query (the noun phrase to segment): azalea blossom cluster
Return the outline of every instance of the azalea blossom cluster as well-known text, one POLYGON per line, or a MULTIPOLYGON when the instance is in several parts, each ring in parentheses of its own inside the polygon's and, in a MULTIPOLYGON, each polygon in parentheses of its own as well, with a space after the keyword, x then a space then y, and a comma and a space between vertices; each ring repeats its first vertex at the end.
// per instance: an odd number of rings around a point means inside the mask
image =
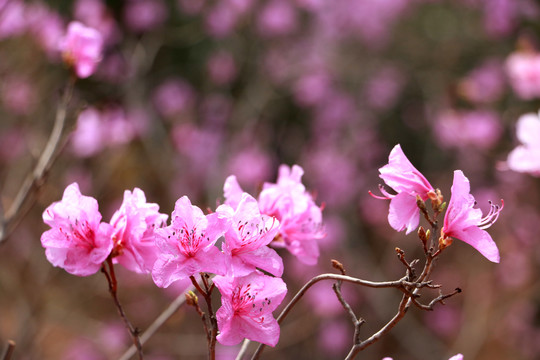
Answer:
POLYGON ((167 287, 176 281, 193 277, 201 273, 214 274, 213 282, 221 294, 222 306, 216 313, 219 334, 216 339, 225 345, 234 345, 246 338, 275 347, 279 337, 279 325, 271 314, 286 296, 287 288, 281 277, 283 273, 283 261, 276 251, 268 246, 285 247, 301 261, 308 264, 315 264, 319 254, 317 240, 324 236, 322 225, 322 210, 314 201, 301 182, 302 168, 296 165, 291 168, 281 165, 277 183, 265 183, 258 200, 242 191, 234 176, 228 177, 224 187, 226 201, 210 214, 205 214, 185 196, 178 199, 170 218, 170 224, 166 225, 168 216, 159 212, 159 205, 147 202, 143 191, 137 188, 125 191, 123 203, 108 222, 103 222, 96 199, 81 194, 76 182, 67 187, 61 201, 53 203, 43 212, 43 221, 52 228, 44 233, 41 239, 48 261, 74 275, 85 276, 96 274, 107 260, 139 273, 151 273, 155 284, 160 287, 167 287))
MULTIPOLYGON (((440 190, 434 188, 424 176, 412 164, 405 155, 399 144, 391 151, 388 164, 379 169, 380 176, 388 186, 392 188, 397 194, 390 194, 381 185, 380 189, 383 195, 375 198, 390 200, 388 220, 393 229, 399 231, 406 230, 407 235, 419 227, 420 213, 425 201, 430 199, 435 212, 442 212, 446 206, 440 190)), ((452 243, 452 238, 456 238, 467 243, 473 247, 489 260, 498 263, 500 259, 498 247, 485 229, 489 228, 497 219, 505 203, 500 206, 492 204, 488 214, 484 217, 481 209, 475 208, 476 203, 475 199, 470 193, 470 183, 461 170, 455 170, 451 192, 451 198, 445 213, 444 222, 439 240, 439 249, 444 249, 452 243)))

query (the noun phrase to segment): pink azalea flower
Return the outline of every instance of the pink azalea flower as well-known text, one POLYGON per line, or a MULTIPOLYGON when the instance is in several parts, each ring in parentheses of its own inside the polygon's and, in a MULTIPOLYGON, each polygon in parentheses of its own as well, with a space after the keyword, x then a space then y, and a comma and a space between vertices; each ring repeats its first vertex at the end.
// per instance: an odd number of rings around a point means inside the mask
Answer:
POLYGON ((407 158, 398 143, 392 150, 389 156, 389 163, 379 169, 380 175, 387 185, 398 193, 395 195, 389 194, 381 187, 384 197, 373 196, 380 199, 391 199, 388 220, 393 229, 399 231, 406 230, 407 235, 418 227, 420 216, 416 196, 419 196, 424 202, 431 196, 436 195, 434 189, 424 176, 417 170, 407 158))
POLYGON ((114 248, 113 252, 115 263, 119 263, 128 269, 140 273, 146 273, 152 270, 154 263, 157 258, 157 249, 154 242, 154 230, 161 227, 166 221, 168 216, 160 213, 158 204, 146 203, 145 193, 140 189, 136 188, 132 192, 127 189, 124 193, 124 200, 119 210, 114 213, 110 223, 114 228, 113 236, 114 248))
POLYGON ((65 189, 62 200, 52 204, 43 212, 43 221, 52 228, 41 235, 42 246, 46 248, 46 258, 55 266, 63 268, 69 273, 80 276, 87 276, 96 273, 111 252, 113 246, 112 237, 112 227, 108 224, 100 222, 102 217, 98 209, 97 200, 91 197, 81 195, 78 184, 74 182, 65 189))
POLYGON ((224 205, 217 210, 218 213, 221 209, 229 212, 231 219, 231 226, 225 234, 225 242, 223 246, 223 251, 227 257, 230 269, 230 273, 236 276, 241 276, 249 274, 259 268, 279 277, 283 274, 283 263, 281 257, 272 249, 266 246, 273 240, 279 229, 279 221, 266 215, 261 215, 257 201, 249 194, 243 192, 240 202, 233 214, 230 206, 224 205))
POLYGON ((172 282, 189 277, 200 272, 209 272, 221 275, 226 274, 225 259, 223 253, 214 245, 218 238, 226 232, 229 226, 229 219, 218 212, 205 216, 200 208, 193 206, 188 197, 184 196, 177 201, 171 217, 171 225, 155 231, 156 235, 156 241, 159 251, 158 258, 154 265, 152 272, 154 282, 160 287, 168 287, 172 282))
POLYGON ((216 311, 219 333, 217 340, 224 345, 235 345, 239 343, 245 338, 271 346, 275 346, 279 340, 280 328, 272 313, 282 301, 287 291, 286 285, 281 278, 276 278, 265 275, 257 271, 243 277, 227 277, 217 276, 212 280, 221 293, 222 307, 216 311))
POLYGON ((259 197, 259 205, 261 213, 276 217, 280 223, 280 240, 272 244, 276 246, 284 246, 303 263, 310 265, 316 264, 319 254, 319 249, 317 241, 325 236, 322 224, 322 209, 316 205, 311 195, 306 191, 304 186, 301 182, 301 178, 304 172, 300 166, 295 165, 291 168, 283 164, 279 169, 277 184, 265 183, 259 197))
POLYGON ((237 179, 235 175, 230 175, 226 180, 224 184, 224 188, 225 204, 229 205, 234 209, 236 209, 242 198, 244 192, 238 183, 237 179))
POLYGON ((540 133, 540 118, 538 114, 530 113, 521 116, 516 125, 516 134, 518 139, 523 145, 518 146, 508 155, 507 164, 510 169, 519 172, 525 172, 536 176, 540 176, 540 142, 538 136, 540 133))
POLYGON ((77 21, 73 21, 68 26, 67 33, 60 43, 60 48, 65 62, 74 67, 76 75, 81 78, 86 78, 93 74, 102 56, 103 44, 103 39, 101 34, 95 29, 88 27, 77 21))
POLYGON ((489 213, 484 217, 482 217, 482 210, 473 208, 475 205, 475 199, 470 193, 470 183, 461 170, 456 170, 454 173, 454 180, 451 190, 452 194, 444 220, 444 225, 441 231, 441 239, 438 241, 447 241, 449 237, 453 237, 463 241, 471 245, 490 261, 498 263, 500 259, 499 251, 495 243, 489 234, 484 230, 492 225, 497 219, 503 207, 492 205, 489 213))
POLYGON ((451 360, 463 360, 464 358, 465 357, 461 354, 456 354, 458 355, 455 355, 448 359, 451 360))

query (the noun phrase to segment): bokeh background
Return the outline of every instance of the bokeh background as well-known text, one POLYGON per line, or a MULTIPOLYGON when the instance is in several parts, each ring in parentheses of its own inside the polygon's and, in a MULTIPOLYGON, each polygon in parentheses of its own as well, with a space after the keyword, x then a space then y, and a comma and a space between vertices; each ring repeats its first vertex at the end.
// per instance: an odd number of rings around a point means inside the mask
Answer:
MULTIPOLYGON (((514 125, 521 114, 539 111, 538 93, 524 91, 521 81, 540 82, 540 65, 512 69, 507 59, 513 55, 536 54, 540 39, 540 6, 533 0, 206 0, 47 1, 0 0, 0 183, 2 206, 6 210, 42 151, 53 125, 54 115, 70 75, 56 47, 69 21, 78 20, 101 31, 106 43, 103 59, 94 76, 76 82, 60 154, 40 189, 36 203, 5 244, 0 246, 0 347, 10 339, 16 340, 15 359, 114 359, 124 352, 131 342, 108 293, 106 280, 101 273, 80 279, 48 264, 39 237, 47 229, 40 216, 49 203, 59 200, 66 185, 77 180, 83 193, 98 199, 105 222, 119 206, 125 189, 141 188, 166 214, 172 211, 176 199, 185 194, 203 209, 223 201, 222 187, 226 176, 235 173, 244 189, 256 195, 265 181, 275 181, 279 164, 298 164, 305 169, 304 182, 324 207, 326 235, 317 267, 305 266, 283 251, 289 298, 310 276, 331 271, 330 259, 340 259, 350 275, 371 280, 399 279, 404 271, 393 250, 398 245, 410 260, 423 254, 417 236, 394 232, 387 223, 388 202, 367 195, 379 185, 378 168, 385 164, 391 148, 399 142, 410 159, 449 200, 453 169, 464 170, 480 207, 487 211, 489 200, 505 199, 505 210, 490 231, 501 252, 501 264, 492 264, 464 242, 456 241, 440 258, 432 277, 448 292, 459 286, 464 291, 429 313, 412 307, 404 320, 387 336, 359 356, 376 360, 388 355, 397 360, 446 359, 459 352, 467 359, 540 359, 540 291, 536 276, 539 270, 540 183, 535 176, 510 171, 505 160, 517 143, 514 125), (516 80, 513 71, 524 75, 516 80)), ((351 344, 353 327, 332 292, 330 283, 317 284, 283 325, 280 344, 264 353, 266 359, 343 359, 351 344)), ((182 307, 144 347, 148 359, 202 359, 207 355, 201 322, 192 308, 182 307)), ((133 323, 144 330, 181 291, 182 285, 164 290, 156 287, 149 276, 135 275, 118 267, 119 297, 133 323)), ((344 295, 367 322, 361 333, 369 335, 393 316, 400 299, 399 291, 364 289, 344 284, 344 295)), ((237 347, 218 347, 218 359, 235 358, 237 347)))

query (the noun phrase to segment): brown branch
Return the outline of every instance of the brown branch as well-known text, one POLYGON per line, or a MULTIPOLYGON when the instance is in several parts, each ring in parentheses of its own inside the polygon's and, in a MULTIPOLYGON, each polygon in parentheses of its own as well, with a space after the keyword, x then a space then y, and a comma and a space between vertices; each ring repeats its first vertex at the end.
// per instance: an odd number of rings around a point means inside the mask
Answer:
POLYGON ((117 296, 117 283, 111 256, 109 257, 103 265, 102 270, 106 277, 109 285, 109 291, 112 297, 120 315, 124 322, 132 338, 132 340, 137 350, 138 356, 140 360, 143 360, 143 355, 142 346, 139 337, 139 330, 133 326, 127 317, 121 305, 117 296), (105 264, 109 265, 108 266, 108 272, 105 264))
POLYGON ((10 360, 14 352, 14 347, 15 349, 16 343, 12 340, 8 340, 8 343, 5 351, 2 357, 2 360, 10 360))
POLYGON ((76 77, 71 77, 67 85, 56 113, 54 125, 46 145, 41 154, 32 172, 27 177, 22 184, 13 202, 2 218, 0 225, 0 244, 4 243, 27 213, 33 204, 37 190, 43 185, 45 177, 55 160, 59 152, 57 152, 65 125, 68 104, 71 98, 76 77))
POLYGON ((440 303, 444 306, 444 300, 462 292, 461 288, 456 288, 454 291, 448 294, 444 294, 440 293, 440 295, 432 300, 428 305, 420 303, 415 297, 411 298, 413 304, 417 306, 419 308, 423 310, 430 311, 432 311, 434 306, 436 303, 440 303))
MULTIPOLYGON (((406 281, 406 277, 395 281, 375 282, 369 281, 348 276, 328 273, 329 274, 322 274, 315 277, 308 281, 295 295, 282 311, 277 319, 278 323, 281 323, 291 310, 299 301, 311 286, 320 281, 327 280, 338 280, 372 288, 396 288, 408 292, 408 288, 414 288, 413 293, 424 287, 429 287, 434 286, 429 282, 425 282, 422 280, 415 282, 406 281)), ((252 360, 257 359, 262 352, 265 346, 264 344, 259 344, 259 345, 255 352, 252 356, 252 360)), ((240 359, 245 354, 239 353, 236 359, 240 359)))

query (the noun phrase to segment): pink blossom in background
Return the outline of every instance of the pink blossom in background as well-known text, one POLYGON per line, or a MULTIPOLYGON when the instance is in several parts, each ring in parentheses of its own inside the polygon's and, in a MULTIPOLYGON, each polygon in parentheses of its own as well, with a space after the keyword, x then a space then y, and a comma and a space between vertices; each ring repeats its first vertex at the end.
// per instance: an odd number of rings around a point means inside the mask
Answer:
POLYGON ((217 239, 225 233, 230 225, 229 219, 216 212, 205 216, 200 208, 193 206, 187 196, 177 199, 174 210, 171 216, 171 225, 155 230, 156 236, 155 240, 158 248, 158 258, 152 270, 153 279, 158 287, 167 287, 174 281, 183 279, 202 272, 208 272, 222 275, 226 273, 224 256, 215 245, 217 239))
POLYGON ((332 357, 347 350, 350 346, 350 340, 352 333, 349 322, 341 320, 335 320, 331 321, 325 321, 320 324, 320 329, 318 337, 318 346, 328 355, 332 357))
POLYGON ((37 102, 36 87, 27 79, 20 76, 13 75, 4 77, 0 86, 2 104, 4 105, 5 109, 16 115, 28 115, 34 110, 37 102))
POLYGON ((247 193, 243 193, 239 202, 234 211, 229 205, 220 206, 215 212, 225 211, 231 222, 231 226, 225 234, 225 241, 222 248, 227 260, 228 276, 244 276, 254 271, 258 268, 280 278, 283 273, 283 261, 276 251, 267 246, 274 238, 278 232, 279 228, 279 221, 266 215, 261 215, 257 200, 247 193))
POLYGON ((234 57, 230 52, 224 51, 218 51, 210 56, 207 66, 209 75, 211 79, 215 84, 220 85, 225 85, 229 84, 234 81, 237 75, 237 69, 234 57))
POLYGON ((64 35, 64 28, 65 28, 63 20, 59 14, 51 10, 41 3, 32 3, 26 5, 26 10, 25 14, 29 32, 33 35, 37 42, 47 54, 49 58, 55 60, 58 56, 58 45, 64 35))
POLYGON ((188 161, 191 167, 191 171, 201 174, 206 174, 215 168, 214 164, 217 160, 218 152, 221 141, 220 134, 207 128, 201 128, 191 124, 181 124, 173 128, 172 135, 174 143, 178 152, 184 156, 188 161))
POLYGON ((167 20, 168 14, 167 4, 162 0, 129 0, 125 2, 123 17, 124 22, 129 29, 134 32, 143 32, 152 30, 161 25, 167 20))
POLYGON ((121 38, 121 34, 112 12, 102 0, 77 0, 74 4, 74 11, 73 9, 74 18, 82 23, 99 31, 103 37, 106 44, 116 44, 121 38))
POLYGON ((298 20, 295 7, 291 3, 290 1, 284 0, 271 0, 265 4, 260 11, 258 18, 258 29, 260 34, 264 36, 279 36, 288 35, 296 30, 298 20))
POLYGON ((296 102, 302 106, 312 106, 316 105, 324 99, 329 91, 332 83, 332 80, 329 74, 323 71, 318 71, 316 72, 309 72, 301 76, 293 85, 293 91, 296 102))
POLYGON ((103 149, 106 145, 102 132, 101 115, 97 109, 93 108, 88 108, 79 114, 77 121, 77 126, 71 137, 71 148, 74 154, 81 157, 88 157, 96 154, 103 149))
POLYGON ((212 280, 220 292, 222 305, 216 312, 219 331, 217 339, 222 345, 235 345, 241 342, 245 338, 271 346, 275 346, 279 340, 280 326, 271 314, 283 300, 287 291, 286 285, 282 279, 268 276, 257 271, 243 277, 229 277, 217 276, 212 280))
POLYGON ((111 236, 113 229, 109 224, 102 223, 97 201, 91 197, 81 195, 77 183, 73 183, 65 189, 62 200, 52 204, 43 212, 43 221, 52 228, 41 235, 41 242, 46 251, 47 258, 54 266, 61 267, 73 275, 84 276, 92 275, 98 271, 111 252, 113 245, 111 236))
POLYGON ((510 169, 514 171, 528 173, 535 176, 540 176, 540 121, 539 114, 530 113, 520 116, 516 125, 516 133, 517 139, 523 144, 518 146, 508 154, 507 164, 510 169))
POLYGON ((473 147, 481 149, 490 149, 496 145, 503 133, 503 128, 498 113, 493 111, 485 110, 462 111, 456 110, 446 110, 437 115, 434 131, 437 138, 442 146, 449 148, 473 147))
POLYGON ((455 355, 448 359, 451 360, 463 360, 464 358, 465 357, 461 354, 456 354, 458 355, 455 355))
POLYGON ((227 172, 233 174, 244 184, 258 186, 271 175, 272 161, 269 154, 261 150, 255 146, 251 146, 249 147, 240 149, 240 150, 230 156, 227 166, 227 172))
POLYGON ((80 113, 77 122, 77 126, 71 137, 71 148, 74 154, 81 157, 89 157, 95 155, 107 147, 115 146, 125 144, 133 140, 137 134, 136 124, 132 120, 127 118, 124 110, 118 107, 111 106, 100 111, 94 108, 89 108, 80 113))
POLYGON ((152 203, 147 203, 144 192, 140 188, 135 188, 132 192, 127 189, 124 193, 124 200, 119 210, 115 212, 111 219, 110 223, 114 229, 113 235, 114 249, 113 247, 114 262, 122 265, 129 270, 140 273, 148 273, 152 270, 154 263, 157 258, 157 250, 154 240, 155 234, 154 230, 162 227, 169 216, 159 213, 159 205, 152 203))
POLYGON ((206 14, 205 24, 208 33, 213 36, 217 38, 223 38, 229 36, 234 30, 236 26, 239 21, 240 15, 230 6, 224 2, 217 2, 206 14))
POLYGON ((404 74, 394 67, 390 66, 385 66, 376 71, 366 83, 363 93, 363 95, 370 107, 379 110, 384 110, 393 107, 398 100, 406 81, 404 74))
POLYGON ((516 27, 519 13, 519 7, 518 2, 511 0, 483 0, 483 4, 484 26, 487 34, 496 37, 508 36, 514 29, 516 27))
POLYGON ((79 78, 86 78, 93 74, 98 64, 101 60, 103 48, 103 39, 101 34, 95 29, 88 27, 77 21, 73 21, 68 26, 66 35, 60 42, 59 47, 65 62, 69 65, 74 67, 76 73, 79 78))
POLYGON ((103 353, 99 351, 100 347, 98 346, 89 339, 81 337, 72 341, 67 348, 61 358, 61 360, 106 360, 107 358, 103 353))
POLYGON ((193 88, 186 80, 179 78, 171 78, 160 84, 154 91, 152 98, 156 110, 164 117, 173 117, 182 113, 191 111, 195 103, 195 92, 193 88))
POLYGON ((527 100, 540 97, 540 54, 536 52, 514 52, 507 58, 505 66, 510 83, 515 93, 522 99, 527 100))
POLYGON ((27 23, 26 20, 25 5, 24 1, 16 0, 10 0, 5 3, 0 9, 0 40, 3 39, 20 35, 26 30, 27 23))
POLYGON ((388 218, 389 223, 395 230, 400 231, 406 230, 407 235, 418 227, 420 216, 416 197, 418 196, 425 202, 431 194, 435 194, 434 189, 428 181, 412 164, 407 158, 398 143, 391 151, 388 164, 379 169, 380 176, 388 186, 398 193, 394 195, 387 193, 381 186, 381 190, 384 196, 378 198, 391 200, 388 218))
POLYGON ((448 237, 454 237, 467 243, 472 246, 490 261, 498 263, 500 259, 499 251, 495 243, 487 231, 483 230, 490 227, 497 219, 502 208, 491 204, 491 209, 487 215, 483 217, 482 210, 473 208, 476 202, 474 198, 470 193, 470 183, 461 170, 456 170, 454 173, 454 179, 451 191, 451 198, 445 215, 444 222, 441 232, 441 238, 444 242, 448 237))
POLYGON ((486 61, 466 75, 459 83, 459 92, 468 100, 475 103, 491 103, 500 99, 503 94, 504 90, 505 81, 503 65, 496 60, 486 60, 486 61))
POLYGON ((325 236, 322 224, 322 209, 316 205, 312 197, 306 190, 301 181, 304 171, 300 166, 295 165, 291 168, 286 165, 280 165, 277 183, 265 183, 258 199, 261 213, 276 217, 281 224, 279 232, 280 239, 271 243, 275 246, 284 246, 303 263, 310 265, 316 264, 319 254, 318 240, 325 236))
POLYGON ((315 149, 308 149, 305 154, 306 158, 304 162, 311 175, 313 185, 318 191, 317 198, 332 208, 338 208, 349 204, 350 199, 354 198, 362 186, 363 179, 357 170, 355 164, 350 157, 340 152, 340 150, 330 145, 328 146, 315 146, 315 149))

